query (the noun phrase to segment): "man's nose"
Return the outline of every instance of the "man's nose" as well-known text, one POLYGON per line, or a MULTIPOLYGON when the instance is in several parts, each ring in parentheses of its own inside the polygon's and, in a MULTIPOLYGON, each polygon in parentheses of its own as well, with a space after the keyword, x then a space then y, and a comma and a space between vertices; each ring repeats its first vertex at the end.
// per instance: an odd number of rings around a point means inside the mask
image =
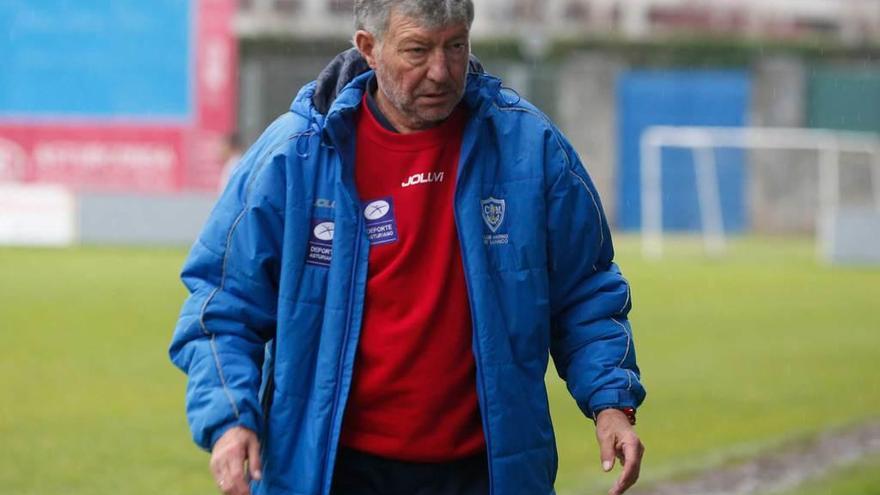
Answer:
POLYGON ((429 66, 427 76, 428 79, 436 83, 447 83, 450 77, 450 71, 448 65, 449 60, 443 50, 436 50, 429 61, 429 66))

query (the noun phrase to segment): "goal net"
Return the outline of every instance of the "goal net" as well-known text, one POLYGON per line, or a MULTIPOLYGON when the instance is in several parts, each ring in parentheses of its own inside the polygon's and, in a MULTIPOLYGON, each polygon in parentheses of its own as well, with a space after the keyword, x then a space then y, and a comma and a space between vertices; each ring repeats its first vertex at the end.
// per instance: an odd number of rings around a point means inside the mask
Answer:
MULTIPOLYGON (((641 136, 641 193, 642 251, 647 258, 660 258, 663 254, 664 229, 663 220, 664 196, 663 167, 685 166, 681 163, 664 163, 662 151, 672 148, 684 149, 692 154, 700 229, 706 255, 722 256, 728 243, 724 225, 717 159, 718 151, 726 149, 737 149, 749 152, 747 161, 752 177, 773 178, 772 168, 785 173, 775 174, 776 180, 801 183, 800 194, 807 196, 806 206, 801 205, 801 216, 808 215, 814 220, 802 230, 813 230, 816 236, 817 256, 828 261, 836 260, 843 235, 843 244, 852 244, 856 251, 877 249, 876 261, 880 262, 880 137, 874 134, 799 128, 719 127, 682 127, 656 126, 647 128, 641 136), (805 182, 798 179, 813 174, 814 180, 805 182)), ((776 201, 776 206, 765 204, 761 212, 751 208, 753 227, 785 202, 776 201)), ((746 203, 753 205, 758 200, 750 196, 746 203)), ((747 194, 753 196, 757 194, 753 186, 747 194)))

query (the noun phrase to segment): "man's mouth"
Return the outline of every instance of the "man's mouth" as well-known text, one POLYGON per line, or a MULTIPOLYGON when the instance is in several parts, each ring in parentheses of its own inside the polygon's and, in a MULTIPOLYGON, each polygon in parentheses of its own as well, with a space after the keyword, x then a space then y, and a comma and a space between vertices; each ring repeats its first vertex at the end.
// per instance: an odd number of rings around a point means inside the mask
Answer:
POLYGON ((423 93, 418 97, 430 101, 435 101, 444 100, 448 98, 450 93, 446 92, 441 92, 437 93, 423 93))

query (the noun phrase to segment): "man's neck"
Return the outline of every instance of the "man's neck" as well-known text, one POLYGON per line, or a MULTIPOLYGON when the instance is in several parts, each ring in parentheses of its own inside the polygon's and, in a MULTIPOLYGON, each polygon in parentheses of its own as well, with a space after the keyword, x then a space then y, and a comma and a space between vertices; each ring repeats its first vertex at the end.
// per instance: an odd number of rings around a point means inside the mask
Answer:
POLYGON ((378 104, 376 96, 378 92, 378 84, 375 76, 369 80, 367 87, 367 96, 366 100, 369 110, 381 126, 385 129, 392 132, 399 133, 399 132, 387 117, 378 104))

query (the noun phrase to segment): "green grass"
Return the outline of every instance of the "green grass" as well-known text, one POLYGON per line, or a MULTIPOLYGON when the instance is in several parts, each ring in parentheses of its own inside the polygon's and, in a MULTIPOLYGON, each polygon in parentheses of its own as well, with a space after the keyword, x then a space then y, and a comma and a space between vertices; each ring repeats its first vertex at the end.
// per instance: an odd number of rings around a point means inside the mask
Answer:
POLYGON ((184 378, 168 363, 166 349, 184 291, 176 276, 185 253, 177 251, 88 249, 68 250, 0 250, 0 420, 0 436, 7 461, 0 463, 0 492, 10 495, 163 494, 213 493, 210 481, 205 475, 206 456, 191 446, 183 412, 184 378))
POLYGON ((874 456, 863 460, 854 465, 833 473, 823 478, 806 482, 801 487, 781 493, 775 493, 771 495, 880 495, 880 456, 874 456))
MULTIPOLYGON (((650 397, 639 414, 639 430, 648 448, 642 480, 651 481, 721 463, 793 437, 865 419, 880 410, 876 357, 880 343, 880 270, 827 268, 814 263, 810 241, 750 240, 735 244, 729 258, 708 261, 686 241, 670 248, 670 256, 660 263, 641 260, 635 240, 620 238, 617 256, 634 289, 633 323, 639 358, 650 397)), ((185 378, 167 361, 166 348, 185 292, 176 277, 185 254, 182 250, 81 248, 68 250, 0 249, 0 437, 8 460, 0 465, 0 492, 7 495, 185 494, 214 492, 207 471, 207 456, 191 444, 183 410, 185 378)), ((562 492, 601 493, 611 484, 611 475, 601 475, 592 424, 580 415, 553 372, 548 378, 561 460, 558 486, 562 492)))
MULTIPOLYGON (((812 241, 747 239, 734 242, 728 257, 718 260, 706 259, 695 242, 684 240, 667 246, 668 257, 656 263, 642 260, 635 239, 618 238, 618 259, 633 288, 634 309, 631 314, 639 360, 649 397, 639 413, 639 431, 647 447, 642 483, 648 482, 735 460, 787 439, 877 416, 880 405, 880 375, 876 370, 880 336, 880 269, 829 268, 815 262, 812 241)), ((601 474, 591 427, 585 423, 557 386, 551 396, 561 458, 559 488, 589 487, 576 493, 603 493, 612 480, 601 474)))

